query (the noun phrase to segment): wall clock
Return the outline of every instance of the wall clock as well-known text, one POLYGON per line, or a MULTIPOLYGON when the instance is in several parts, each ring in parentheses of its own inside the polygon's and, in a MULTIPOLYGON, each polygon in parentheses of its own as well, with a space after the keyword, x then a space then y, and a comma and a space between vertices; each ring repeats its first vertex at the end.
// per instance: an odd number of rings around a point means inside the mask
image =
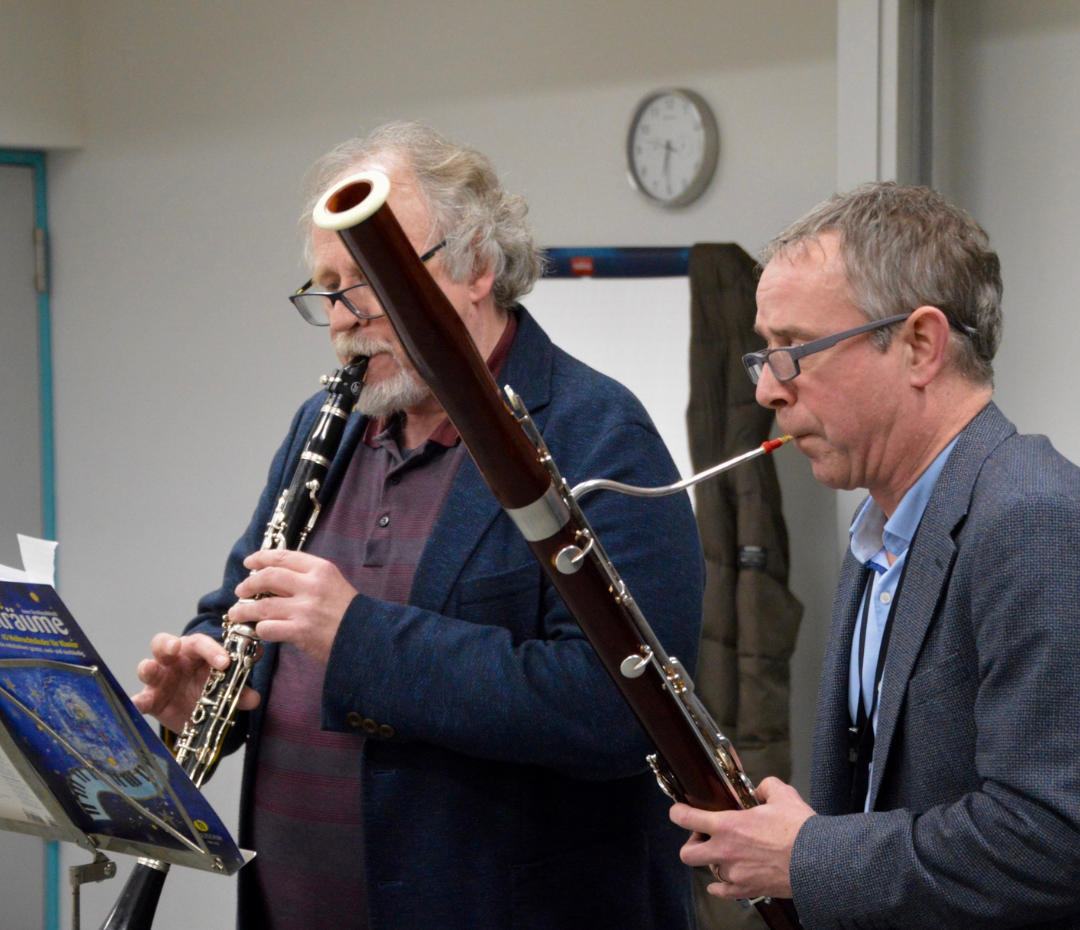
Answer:
POLYGON ((715 172, 719 149, 718 127, 710 107, 700 95, 687 89, 661 89, 648 94, 636 108, 628 132, 626 146, 627 163, 631 184, 647 197, 667 207, 679 207, 692 203, 706 190, 715 172))

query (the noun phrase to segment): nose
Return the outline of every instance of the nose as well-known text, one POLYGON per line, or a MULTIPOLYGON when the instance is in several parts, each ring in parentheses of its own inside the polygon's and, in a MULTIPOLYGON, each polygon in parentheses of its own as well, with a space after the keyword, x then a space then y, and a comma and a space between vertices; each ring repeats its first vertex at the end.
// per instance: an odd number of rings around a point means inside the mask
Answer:
POLYGON ((790 405, 794 399, 794 380, 782 382, 778 380, 773 373, 770 366, 766 364, 763 369, 757 384, 755 394, 757 402, 764 407, 776 410, 790 405))
POLYGON ((363 320, 350 311, 343 300, 334 300, 329 309, 328 315, 331 334, 335 335, 349 331, 371 322, 370 320, 363 320))

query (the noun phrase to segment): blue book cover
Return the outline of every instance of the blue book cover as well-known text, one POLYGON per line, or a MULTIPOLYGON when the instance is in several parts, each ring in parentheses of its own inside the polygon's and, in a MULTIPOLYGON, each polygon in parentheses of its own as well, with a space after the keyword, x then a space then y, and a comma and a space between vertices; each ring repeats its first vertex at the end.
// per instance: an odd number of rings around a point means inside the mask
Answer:
MULTIPOLYGON (((0 580, 0 725, 79 831, 90 836, 103 849, 146 855, 180 864, 232 874, 247 861, 217 815, 125 693, 51 586, 0 580)), ((48 818, 26 803, 22 821, 46 825, 48 818)))

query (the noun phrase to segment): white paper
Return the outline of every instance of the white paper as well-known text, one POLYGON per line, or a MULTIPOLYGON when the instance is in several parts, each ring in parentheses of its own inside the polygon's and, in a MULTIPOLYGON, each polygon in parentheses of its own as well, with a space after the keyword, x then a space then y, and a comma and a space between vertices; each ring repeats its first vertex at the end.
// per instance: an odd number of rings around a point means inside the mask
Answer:
POLYGON ((55 562, 57 542, 39 539, 23 535, 17 534, 23 565, 30 583, 47 584, 55 588, 55 562))
POLYGON ((0 818, 34 824, 55 826, 56 822, 20 774, 1 747, 0 750, 0 818))
POLYGON ((55 558, 58 542, 38 539, 21 534, 17 534, 24 570, 8 566, 0 565, 0 581, 13 581, 27 583, 42 583, 55 587, 55 558))

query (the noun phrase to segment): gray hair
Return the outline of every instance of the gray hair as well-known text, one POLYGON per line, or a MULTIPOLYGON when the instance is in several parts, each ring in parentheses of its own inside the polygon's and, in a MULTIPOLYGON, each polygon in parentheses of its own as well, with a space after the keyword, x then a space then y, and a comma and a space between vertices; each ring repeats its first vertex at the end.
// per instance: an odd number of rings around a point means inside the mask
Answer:
POLYGON ((544 268, 544 256, 525 220, 528 206, 522 197, 504 192, 491 161, 478 151, 452 143, 426 125, 410 122, 393 122, 381 126, 367 136, 343 142, 314 163, 304 181, 305 204, 300 223, 309 265, 311 260, 312 211, 321 195, 337 181, 377 158, 385 159, 384 167, 401 169, 413 175, 434 222, 435 240, 446 239, 442 257, 452 281, 464 282, 475 269, 495 271, 493 293, 497 307, 505 309, 531 290, 544 268))
MULTIPOLYGON (((795 251, 817 241, 824 232, 839 235, 839 252, 855 305, 872 321, 916 310, 919 306, 933 306, 943 311, 952 329, 952 360, 960 374, 978 384, 993 384, 993 359, 999 346, 1002 331, 1000 262, 984 230, 965 212, 949 204, 940 194, 927 188, 902 186, 892 182, 867 183, 849 192, 835 195, 776 236, 760 253, 761 266, 778 257, 790 258, 795 251)), ((886 348, 896 327, 889 327, 871 336, 882 349, 886 348)))

